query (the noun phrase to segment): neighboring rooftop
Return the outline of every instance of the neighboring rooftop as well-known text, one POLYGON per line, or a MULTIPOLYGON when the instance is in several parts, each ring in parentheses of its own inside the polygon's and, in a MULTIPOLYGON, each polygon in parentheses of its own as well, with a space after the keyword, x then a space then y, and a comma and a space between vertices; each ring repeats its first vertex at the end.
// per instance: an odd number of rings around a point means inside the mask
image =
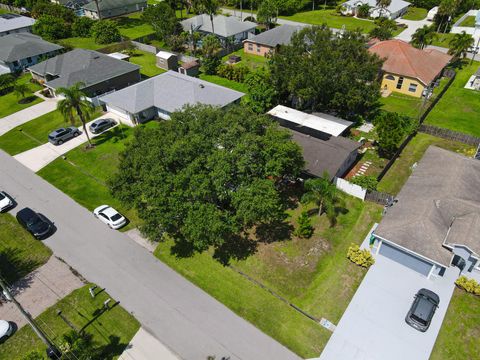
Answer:
MULTIPOLYGON (((257 24, 249 21, 241 21, 237 18, 233 16, 215 15, 214 18, 214 30, 215 34, 225 38, 254 29, 256 28, 257 24)), ((209 15, 201 14, 185 20, 181 22, 182 26, 185 31, 201 31, 209 33, 212 33, 212 27, 209 15)))
POLYGON ((324 140, 289 129, 292 134, 292 139, 302 147, 303 156, 306 163, 305 168, 305 172, 314 176, 321 177, 326 170, 332 179, 346 162, 352 152, 357 150, 362 144, 346 138, 331 136, 328 140, 324 140))
POLYGON ((281 105, 279 105, 269 111, 268 114, 279 119, 298 125, 298 128, 303 127, 312 129, 327 134, 335 136, 339 136, 354 123, 328 114, 320 113, 309 114, 281 105))
POLYGON ((45 83, 48 86, 55 89, 59 87, 69 87, 78 82, 84 82, 85 88, 132 71, 140 69, 139 66, 122 60, 118 60, 105 54, 100 53, 92 50, 78 49, 56 56, 45 61, 28 68, 33 72, 43 76, 47 74, 59 77, 45 83))
POLYGON ((397 197, 398 202, 389 208, 375 232, 378 236, 419 254, 442 265, 449 266, 453 254, 442 245, 464 245, 480 256, 480 161, 436 147, 430 146, 397 197))
POLYGON ((185 75, 172 71, 167 72, 107 95, 101 98, 103 102, 123 109, 133 114, 154 107, 164 110, 170 113, 181 109, 186 105, 204 104, 223 107, 241 98, 244 94, 197 78, 185 75))
POLYGON ((11 62, 16 61, 30 57, 36 56, 62 49, 62 46, 45 41, 40 37, 26 32, 24 33, 14 33, 0 37, 0 61, 7 62, 11 62))
MULTIPOLYGON (((386 9, 387 10, 391 13, 395 13, 400 10, 401 10, 410 5, 411 5, 411 3, 401 0, 392 0, 390 4, 386 9)), ((378 8, 377 1, 378 0, 350 0, 342 4, 347 4, 351 6, 357 6, 363 4, 367 4, 372 8, 378 8)))
POLYGON ((168 59, 173 56, 175 56, 175 54, 168 52, 164 51, 160 51, 156 54, 156 58, 157 57, 164 59, 168 59))
POLYGON ((381 58, 386 59, 382 67, 385 72, 411 77, 417 79, 427 86, 439 75, 445 66, 449 63, 453 57, 434 49, 428 49, 420 50, 405 42, 397 39, 392 40, 382 41, 375 44, 369 48, 370 52, 377 55, 381 58))
MULTIPOLYGON (((146 0, 100 0, 102 1, 98 1, 98 6, 101 12, 102 11, 109 10, 119 8, 126 6, 142 3, 146 3, 146 0)), ((97 6, 95 2, 96 1, 92 1, 81 7, 84 9, 93 12, 97 12, 97 6)))
POLYGON ((301 30, 307 26, 297 26, 285 24, 285 25, 278 26, 270 30, 261 33, 245 41, 251 42, 271 47, 275 47, 279 45, 289 45, 293 34, 301 30))
POLYGON ((7 14, 0 14, 0 33, 11 31, 27 27, 32 27, 35 22, 35 20, 31 18, 16 14, 5 13, 7 14))

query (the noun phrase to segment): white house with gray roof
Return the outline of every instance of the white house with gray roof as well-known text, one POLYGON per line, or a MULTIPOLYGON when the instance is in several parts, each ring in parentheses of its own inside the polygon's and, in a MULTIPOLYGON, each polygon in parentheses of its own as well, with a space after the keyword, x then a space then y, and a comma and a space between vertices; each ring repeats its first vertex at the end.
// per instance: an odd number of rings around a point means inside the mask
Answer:
POLYGON ((58 54, 62 51, 63 47, 43 40, 41 37, 28 33, 16 33, 0 37, 0 74, 21 71, 41 61, 54 56, 58 54))
POLYGON ((14 33, 32 32, 32 28, 35 22, 35 20, 31 18, 24 16, 16 14, 7 13, 5 14, 0 14, 0 37, 14 33))
POLYGON ((187 105, 191 105, 202 104, 223 107, 238 102, 244 94, 197 78, 184 75, 173 71, 169 71, 152 78, 143 81, 116 92, 104 96, 100 98, 101 102, 106 110, 117 115, 126 123, 130 125, 134 125, 154 118, 169 119, 172 112, 180 110, 187 105))
POLYGON ((363 5, 369 5, 370 9, 369 14, 371 18, 385 17, 389 19, 395 19, 405 14, 408 8, 411 4, 408 2, 401 0, 392 0, 389 6, 384 9, 380 8, 377 4, 377 0, 350 0, 342 4, 343 8, 342 14, 346 15, 358 15, 358 8, 363 5))
POLYGON ((223 15, 215 15, 213 18, 213 30, 210 16, 206 14, 202 14, 182 21, 181 24, 185 32, 192 32, 196 31, 206 35, 214 33, 224 45, 228 40, 236 44, 238 44, 249 37, 255 34, 256 23, 248 21, 242 21, 237 18, 232 16, 228 17, 223 15))
POLYGON ((465 276, 480 279, 480 161, 430 145, 397 197, 395 203, 387 209, 386 213, 370 240, 374 252, 381 254, 428 277, 444 276, 446 268, 452 266, 458 267, 465 276))
POLYGON ((31 73, 33 78, 43 83, 46 88, 50 89, 51 93, 55 96, 56 90, 61 87, 69 87, 79 82, 84 83, 83 90, 90 98, 109 92, 121 89, 137 82, 141 79, 139 66, 125 61, 116 59, 107 55, 91 50, 79 49, 75 49, 71 51, 54 57, 28 68, 31 73))

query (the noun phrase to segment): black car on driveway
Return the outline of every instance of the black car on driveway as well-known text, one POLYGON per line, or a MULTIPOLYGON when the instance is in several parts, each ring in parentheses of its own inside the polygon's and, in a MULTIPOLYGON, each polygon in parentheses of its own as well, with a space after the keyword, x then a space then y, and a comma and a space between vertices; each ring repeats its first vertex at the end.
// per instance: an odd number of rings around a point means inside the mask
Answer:
POLYGON ((46 217, 41 214, 36 212, 29 208, 24 208, 17 213, 16 217, 20 225, 33 235, 36 239, 42 239, 46 237, 52 233, 53 229, 53 225, 46 217))
POLYGON ((49 142, 53 144, 54 145, 60 145, 69 140, 80 135, 80 131, 76 127, 72 126, 70 127, 64 128, 60 128, 50 133, 48 137, 49 142))
POLYGON ((116 121, 110 118, 103 118, 101 119, 96 120, 90 124, 89 129, 93 134, 97 134, 102 132, 116 125, 116 121))
POLYGON ((438 307, 440 300, 438 295, 432 291, 427 289, 421 288, 415 296, 414 301, 405 319, 408 324, 417 330, 424 332, 428 329, 430 325, 435 312, 438 307))

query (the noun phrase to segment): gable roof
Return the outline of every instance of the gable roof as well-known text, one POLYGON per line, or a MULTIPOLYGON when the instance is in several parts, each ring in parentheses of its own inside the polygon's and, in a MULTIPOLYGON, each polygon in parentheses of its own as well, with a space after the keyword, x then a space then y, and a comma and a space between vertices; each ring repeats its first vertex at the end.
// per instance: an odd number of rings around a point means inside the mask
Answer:
POLYGON ((185 75, 173 71, 169 71, 102 97, 101 100, 108 105, 112 105, 133 114, 145 110, 154 106, 170 113, 181 109, 186 105, 204 104, 223 107, 241 98, 244 94, 200 79, 185 75))
POLYGON ((476 254, 480 255, 480 161, 433 146, 430 146, 397 197, 398 202, 389 209, 374 233, 379 236, 441 264, 449 266, 452 253, 441 244, 452 246, 453 244, 466 246, 476 254))
POLYGON ((278 26, 246 40, 246 41, 267 46, 271 47, 275 47, 279 45, 286 45, 290 44, 291 39, 294 33, 301 30, 308 25, 302 26, 297 26, 286 24, 284 25, 278 26))
POLYGON ((61 87, 69 87, 78 82, 83 82, 86 88, 93 85, 121 75, 127 73, 140 69, 139 66, 125 61, 116 59, 107 55, 92 50, 78 49, 56 56, 38 64, 31 66, 30 70, 42 76, 48 74, 59 77, 45 83, 46 85, 55 89, 61 87))
POLYGON ((0 60, 7 62, 11 62, 16 61, 30 57, 37 56, 61 49, 64 47, 43 40, 41 37, 28 33, 16 33, 0 37, 0 60))
POLYGON ((0 14, 0 33, 1 33, 18 29, 28 27, 32 27, 35 22, 35 20, 31 18, 16 14, 6 13, 8 14, 0 14))
MULTIPOLYGON (((120 8, 126 6, 138 4, 146 4, 146 0, 103 0, 98 2, 98 4, 100 11, 110 10, 113 9, 120 8)), ((81 7, 84 9, 93 12, 97 12, 97 7, 95 2, 93 1, 92 1, 81 7)))
MULTIPOLYGON (((251 30, 256 28, 257 24, 249 21, 241 21, 233 16, 228 17, 223 15, 214 15, 214 28, 215 34, 226 38, 244 32, 251 30)), ((202 14, 182 21, 181 23, 184 31, 203 31, 203 32, 212 33, 212 28, 210 16, 206 14, 202 14)))
POLYGON ((370 52, 377 55, 381 58, 386 59, 382 67, 385 72, 415 78, 427 86, 439 75, 445 66, 449 63, 453 57, 434 49, 428 49, 420 50, 401 40, 393 39, 392 40, 382 41, 375 44, 369 48, 370 52))

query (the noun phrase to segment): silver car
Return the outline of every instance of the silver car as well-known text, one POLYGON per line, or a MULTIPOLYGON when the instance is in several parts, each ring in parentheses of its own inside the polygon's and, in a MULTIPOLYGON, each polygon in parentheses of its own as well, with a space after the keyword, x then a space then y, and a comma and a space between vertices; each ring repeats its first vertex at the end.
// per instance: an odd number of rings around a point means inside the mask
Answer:
POLYGON ((64 128, 60 128, 50 133, 48 137, 49 142, 53 144, 54 145, 60 145, 69 140, 80 135, 80 131, 76 127, 72 126, 70 127, 64 128))

